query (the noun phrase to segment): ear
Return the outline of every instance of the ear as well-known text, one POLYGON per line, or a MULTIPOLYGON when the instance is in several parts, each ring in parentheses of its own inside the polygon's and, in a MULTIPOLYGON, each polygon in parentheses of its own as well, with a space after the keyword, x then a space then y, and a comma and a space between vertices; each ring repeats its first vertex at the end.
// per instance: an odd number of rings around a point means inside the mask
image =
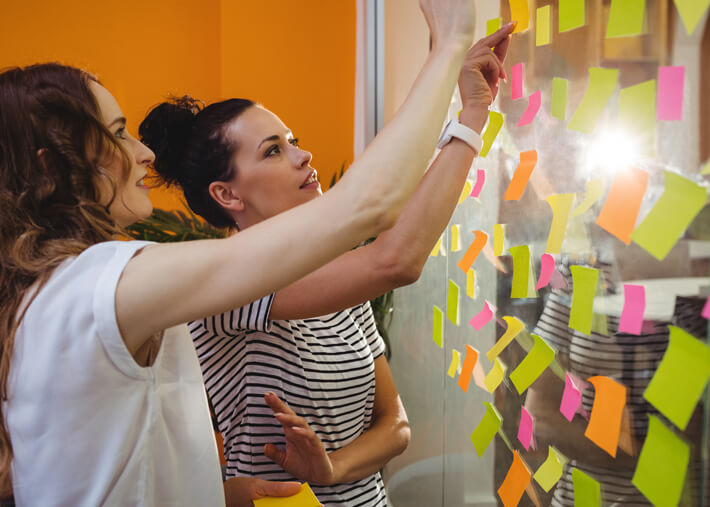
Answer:
POLYGON ((234 191, 229 182, 216 181, 209 184, 209 194, 220 206, 229 211, 236 211, 234 212, 244 211, 245 207, 245 203, 234 191))

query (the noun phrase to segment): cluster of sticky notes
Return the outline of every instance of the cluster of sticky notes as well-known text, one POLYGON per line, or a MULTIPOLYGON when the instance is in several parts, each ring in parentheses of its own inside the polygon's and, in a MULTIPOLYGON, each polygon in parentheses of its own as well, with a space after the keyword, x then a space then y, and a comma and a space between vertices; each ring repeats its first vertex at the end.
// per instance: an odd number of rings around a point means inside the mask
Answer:
POLYGON ((308 483, 303 483, 300 492, 295 495, 288 497, 267 497, 253 500, 254 507, 319 507, 322 505, 313 492, 308 483))

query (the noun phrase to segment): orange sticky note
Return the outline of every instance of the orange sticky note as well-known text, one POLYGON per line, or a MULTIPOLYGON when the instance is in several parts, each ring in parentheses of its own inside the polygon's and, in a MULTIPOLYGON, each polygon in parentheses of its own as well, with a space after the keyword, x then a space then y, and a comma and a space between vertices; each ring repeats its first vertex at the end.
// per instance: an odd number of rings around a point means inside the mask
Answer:
POLYGON ((531 473, 522 459, 516 451, 513 451, 513 462, 510 467, 503 482, 498 490, 498 494, 502 502, 505 507, 513 507, 517 506, 531 479, 531 473))
POLYGON ((478 350, 469 345, 466 345, 466 354, 458 382, 459 387, 465 392, 467 392, 474 369, 478 361, 478 350))
POLYGON ((506 191, 504 197, 505 200, 519 200, 521 197, 526 187, 533 170, 537 163, 537 150, 528 150, 520 153, 520 162, 506 191))
POLYGON ((604 205, 596 221, 598 225, 628 245, 631 241, 631 234, 634 229, 643 197, 647 188, 648 178, 648 173, 639 169, 632 169, 618 172, 613 181, 604 205))
POLYGON ((584 435, 613 457, 616 456, 624 408, 626 404, 626 388, 609 377, 601 376, 597 376, 587 379, 595 388, 595 394, 593 406, 588 425, 584 435))
POLYGON ((457 264, 460 269, 465 273, 467 273, 483 248, 486 244, 488 239, 488 235, 481 231, 473 231, 475 238, 460 261, 457 264))
POLYGON ((520 32, 526 30, 529 25, 529 9, 527 0, 509 0, 511 15, 511 21, 517 21, 517 24, 513 32, 514 33, 520 32))

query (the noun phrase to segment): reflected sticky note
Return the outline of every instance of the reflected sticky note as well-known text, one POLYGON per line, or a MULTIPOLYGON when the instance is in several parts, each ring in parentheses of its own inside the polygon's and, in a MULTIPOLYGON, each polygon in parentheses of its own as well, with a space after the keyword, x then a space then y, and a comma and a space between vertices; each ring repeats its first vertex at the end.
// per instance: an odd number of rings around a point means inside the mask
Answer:
POLYGON ((682 430, 686 429, 687 424, 710 377, 710 347, 706 344, 676 326, 668 326, 670 331, 669 345, 658 368, 650 382, 644 394, 644 398, 648 401, 666 417, 682 430))
POLYGON ((639 169, 631 169, 618 172, 615 176, 603 207, 596 221, 598 225, 628 245, 631 240, 631 234, 634 229, 640 208, 648 184, 648 173, 639 169))
POLYGON ((504 121, 503 115, 501 113, 494 111, 489 111, 488 119, 488 123, 482 135, 483 142, 483 146, 479 155, 481 157, 486 157, 503 125, 504 121))
POLYGON ((300 492, 295 495, 288 497, 267 497, 253 500, 254 507, 320 507, 321 504, 313 492, 308 483, 303 483, 300 492))
POLYGON ((606 38, 637 36, 642 33, 643 28, 645 0, 611 0, 611 4, 609 14, 609 20, 607 25, 606 38))
POLYGON ((462 192, 460 196, 457 204, 461 205, 470 194, 473 186, 471 180, 467 179, 462 190, 462 192))
POLYGON ((459 326, 459 288, 457 284, 450 279, 448 285, 447 306, 446 311, 447 313, 447 317, 454 325, 459 326))
POLYGON ((486 36, 490 35, 500 29, 502 25, 502 18, 494 18, 486 21, 486 36))
POLYGON ((486 354, 487 359, 492 362, 512 341, 525 327, 524 323, 515 317, 511 316, 503 316, 503 319, 506 323, 507 327, 505 332, 503 335, 486 354))
POLYGON ((619 93, 619 114, 620 126, 624 131, 632 133, 636 142, 639 155, 651 156, 655 155, 656 119, 656 80, 649 80, 639 84, 621 89, 619 93))
POLYGON ((539 110, 541 103, 541 91, 539 90, 528 97, 528 106, 522 116, 517 125, 519 127, 524 126, 529 124, 533 121, 539 110))
POLYGON ((459 387, 465 392, 467 392, 474 369, 478 361, 479 354, 477 349, 469 345, 466 345, 466 354, 459 378, 458 383, 459 387))
MULTIPOLYGON (((520 298, 535 297, 536 293, 530 293, 531 262, 530 255, 530 251, 528 245, 520 245, 509 249, 513 259, 513 275, 511 293, 511 298, 520 298)), ((532 281, 534 282, 534 276, 532 281)))
POLYGON ((524 406, 521 406, 521 413, 519 426, 517 438, 526 450, 529 450, 530 446, 532 442, 533 432, 533 426, 534 424, 532 416, 529 413, 524 406))
POLYGON ((710 297, 708 297, 703 308, 701 312, 701 316, 706 319, 710 320, 710 297))
POLYGON ((703 166, 700 171, 701 176, 702 175, 706 175, 710 174, 710 160, 708 160, 703 166))
POLYGON ((647 436, 641 451, 632 482, 654 506, 674 506, 679 505, 690 457, 690 447, 672 431, 665 426, 657 417, 649 414, 649 423, 647 436))
POLYGON ((429 256, 436 257, 441 253, 442 256, 446 256, 446 251, 443 244, 443 234, 438 240, 431 252, 429 256))
POLYGON ((460 353, 457 349, 452 349, 452 357, 447 374, 449 377, 454 378, 459 368, 460 357, 460 353))
POLYGON ((440 348, 443 347, 443 336, 444 328, 443 313, 440 308, 435 305, 433 307, 433 331, 432 335, 434 343, 436 343, 440 348))
POLYGON ((684 177, 669 171, 665 171, 665 189, 660 198, 636 230, 631 233, 631 239, 660 261, 664 259, 705 204, 707 200, 707 193, 705 188, 684 177))
POLYGON ((486 450, 500 428, 502 421, 502 417, 493 405, 487 402, 483 402, 486 408, 486 411, 481 421, 470 436, 472 442, 479 458, 483 455, 486 450))
POLYGON ((575 507, 601 507, 601 490, 600 483, 588 475, 576 468, 573 468, 572 473, 574 496, 574 503, 575 507))
POLYGON ((585 22, 585 0, 559 0, 559 19, 558 32, 565 32, 584 26, 585 22))
POLYGON ((560 407, 560 411, 567 420, 571 422, 579 407, 580 407, 582 395, 582 390, 577 385, 572 376, 568 373, 565 374, 565 386, 562 397, 560 407))
POLYGON ((684 66, 661 66, 658 71, 657 119, 661 121, 677 121, 682 120, 685 68, 684 66))
POLYGON ((551 41, 551 5, 547 5, 536 9, 536 46, 541 46, 549 44, 551 41))
POLYGON ((568 86, 569 83, 567 79, 553 77, 552 88, 551 115, 563 121, 566 119, 566 110, 568 86))
POLYGON ((475 299, 475 272, 472 268, 467 272, 466 287, 466 293, 471 299, 475 299))
POLYGON ((704 13, 710 4, 710 0, 673 0, 682 20, 688 34, 692 34, 694 31, 698 23, 702 18, 704 13))
POLYGON ((587 380, 594 386, 595 392, 594 400, 589 422, 585 431, 585 436, 613 457, 616 457, 623 413, 626 402, 626 388, 621 384, 608 377, 602 376, 595 376, 587 380))
POLYGON ((529 9, 527 0, 509 0, 511 15, 511 21, 517 21, 517 25, 513 31, 513 33, 521 32, 527 29, 529 25, 529 9))
POLYGON ((503 255, 504 248, 505 228, 505 224, 494 224, 494 255, 497 256, 503 255))
POLYGON ((581 215, 591 208, 601 197, 603 190, 603 183, 601 179, 597 178, 586 182, 585 187, 585 195, 583 200, 572 212, 572 218, 581 215))
POLYGON ((565 289, 568 285, 563 275, 559 271, 555 269, 552 274, 550 281, 550 286, 554 289, 565 289))
POLYGON ((496 357, 493 362, 494 363, 492 368, 486 376, 485 375, 484 384, 486 389, 489 393, 493 393, 502 381, 507 371, 507 367, 496 357))
POLYGON ((545 253, 554 254, 560 254, 570 213, 575 196, 572 192, 568 194, 556 194, 548 196, 546 200, 552 209, 553 217, 548 237, 545 253))
POLYGON ((477 178, 471 193, 471 197, 478 198, 480 194, 485 183, 485 171, 480 168, 477 172, 477 178))
POLYGON ((461 242, 460 225, 456 224, 451 226, 451 252, 456 252, 461 250, 461 242))
POLYGON ((465 273, 468 273, 469 270, 488 240, 488 235, 481 231, 473 231, 475 237, 473 242, 471 243, 463 257, 456 265, 465 273))
POLYGON ((480 331, 487 323, 491 321, 496 311, 496 307, 489 302, 485 301, 483 309, 474 316, 468 323, 478 331, 480 331))
POLYGON ((643 318, 645 307, 645 290, 643 285, 624 284, 624 304, 621 315, 618 328, 619 332, 627 333, 636 335, 640 335, 642 330, 643 318))
POLYGON ((511 71, 511 97, 514 101, 523 97, 523 83, 524 69, 524 65, 522 62, 512 66, 511 71))
POLYGON ((598 276, 598 269, 575 265, 570 267, 573 281, 573 294, 569 320, 569 327, 588 335, 590 334, 592 321, 593 307, 593 302, 596 291, 598 276))
POLYGON ((555 262, 554 257, 550 254, 543 254, 541 257, 541 264, 540 275, 537 283, 535 289, 539 290, 547 286, 549 283, 555 268, 555 262))
POLYGON ((581 102, 572 117, 568 125, 569 129, 586 133, 592 133, 608 102, 617 87, 618 76, 619 72, 618 69, 589 68, 589 83, 585 94, 581 102))
POLYGON ((504 197, 505 200, 519 200, 524 192, 533 170, 537 163, 537 150, 528 150, 520 153, 520 162, 514 173, 513 177, 506 190, 504 197))
POLYGON ((534 344, 532 348, 523 360, 518 366, 510 375, 510 379, 520 395, 540 376, 553 360, 555 355, 555 350, 540 337, 533 334, 534 344))
POLYGON ((552 446, 548 446, 548 457, 538 469, 533 476, 544 491, 549 492, 552 488, 560 479, 562 475, 564 466, 568 462, 567 458, 552 446))
POLYGON ((516 507, 520 501, 531 479, 531 473, 517 452, 513 450, 513 461, 509 469, 503 482, 498 490, 498 494, 504 507, 516 507))

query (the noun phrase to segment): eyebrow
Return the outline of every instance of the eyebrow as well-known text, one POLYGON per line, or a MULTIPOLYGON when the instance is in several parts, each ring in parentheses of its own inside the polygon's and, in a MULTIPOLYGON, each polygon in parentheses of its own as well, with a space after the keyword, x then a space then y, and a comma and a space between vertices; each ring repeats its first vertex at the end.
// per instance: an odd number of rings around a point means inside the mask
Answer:
POLYGON ((121 123, 126 124, 126 118, 124 117, 116 117, 108 126, 109 128, 113 126, 113 125, 117 123, 121 123))
MULTIPOLYGON (((271 141, 276 141, 280 139, 279 135, 272 135, 262 140, 257 147, 257 152, 263 143, 271 141)), ((285 133, 286 137, 290 135, 292 136, 292 131, 288 129, 285 133)))

